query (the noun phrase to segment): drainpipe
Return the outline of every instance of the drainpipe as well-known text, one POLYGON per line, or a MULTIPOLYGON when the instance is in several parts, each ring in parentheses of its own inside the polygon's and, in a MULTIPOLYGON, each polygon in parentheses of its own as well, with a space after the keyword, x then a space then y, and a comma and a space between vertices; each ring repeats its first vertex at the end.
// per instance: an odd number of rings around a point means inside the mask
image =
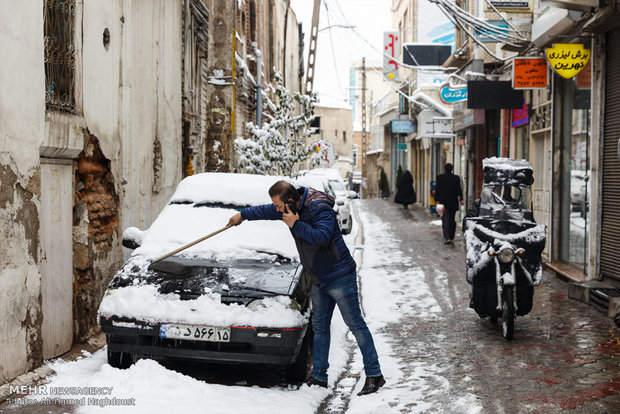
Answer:
POLYGON ((262 52, 258 48, 256 42, 253 42, 252 46, 256 60, 257 67, 256 86, 257 97, 256 118, 256 124, 259 128, 261 126, 262 104, 262 65, 263 59, 262 52))

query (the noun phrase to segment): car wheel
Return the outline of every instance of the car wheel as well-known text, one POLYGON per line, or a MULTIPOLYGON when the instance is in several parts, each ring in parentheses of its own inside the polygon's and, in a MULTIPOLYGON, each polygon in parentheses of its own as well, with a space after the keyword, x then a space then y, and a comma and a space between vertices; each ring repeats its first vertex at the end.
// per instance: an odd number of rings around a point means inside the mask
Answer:
POLYGON ((289 383, 303 383, 306 379, 308 375, 309 367, 312 357, 312 353, 313 333, 311 325, 309 324, 300 350, 295 360, 295 362, 287 366, 286 373, 286 378, 289 383))
POLYGON ((133 355, 129 353, 110 351, 108 347, 107 356, 108 364, 115 368, 124 369, 129 368, 133 363, 133 355))

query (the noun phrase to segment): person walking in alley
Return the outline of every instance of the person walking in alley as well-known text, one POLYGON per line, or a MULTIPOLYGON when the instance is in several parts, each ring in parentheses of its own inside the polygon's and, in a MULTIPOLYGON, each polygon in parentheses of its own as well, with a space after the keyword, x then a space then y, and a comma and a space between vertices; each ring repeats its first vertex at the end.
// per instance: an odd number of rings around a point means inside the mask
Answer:
POLYGON ((413 180, 412 175, 409 170, 405 170, 402 174, 397 184, 397 192, 394 198, 394 202, 403 205, 406 210, 410 204, 415 204, 417 200, 416 194, 413 185, 413 180))
POLYGON ((313 369, 306 383, 310 386, 315 385, 327 388, 327 375, 330 340, 330 325, 335 305, 337 305, 345 322, 355 337, 362 353, 366 379, 364 386, 358 395, 374 393, 385 384, 372 336, 362 316, 358 296, 356 264, 343 239, 333 207, 334 199, 329 195, 311 188, 296 188, 288 182, 280 180, 269 189, 272 204, 246 208, 230 218, 228 225, 239 225, 244 220, 281 220, 289 227, 299 253, 300 260, 305 270, 312 275, 311 301, 313 306, 312 325, 314 331, 313 350, 313 369))
POLYGON ((442 226, 444 239, 446 244, 452 243, 455 237, 456 227, 455 215, 459 208, 459 204, 464 205, 460 177, 452 173, 454 165, 447 163, 444 168, 445 173, 438 175, 436 184, 435 199, 437 204, 443 204, 445 209, 442 218, 442 226))

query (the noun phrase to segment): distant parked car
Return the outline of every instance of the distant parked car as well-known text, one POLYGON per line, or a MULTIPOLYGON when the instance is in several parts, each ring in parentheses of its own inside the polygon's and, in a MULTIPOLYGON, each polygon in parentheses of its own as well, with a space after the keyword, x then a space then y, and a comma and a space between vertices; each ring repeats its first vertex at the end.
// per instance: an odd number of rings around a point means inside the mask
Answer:
POLYGON ((307 171, 304 176, 309 177, 317 176, 326 178, 335 194, 336 194, 336 202, 340 209, 341 227, 343 234, 349 234, 352 229, 352 222, 350 204, 350 199, 358 197, 356 192, 347 190, 347 187, 338 170, 331 168, 315 168, 315 169, 307 171))
POLYGON ((309 322, 312 307, 309 298, 311 279, 299 263, 296 249, 287 226, 281 221, 256 221, 244 222, 165 260, 151 264, 153 259, 225 226, 232 215, 245 207, 269 203, 268 188, 280 178, 240 174, 205 173, 188 177, 181 182, 170 200, 147 231, 128 228, 123 235, 123 245, 135 250, 111 282, 99 307, 99 323, 106 336, 109 365, 119 368, 127 368, 140 356, 240 364, 268 364, 286 367, 287 377, 296 383, 305 380, 312 350, 312 331, 309 322))

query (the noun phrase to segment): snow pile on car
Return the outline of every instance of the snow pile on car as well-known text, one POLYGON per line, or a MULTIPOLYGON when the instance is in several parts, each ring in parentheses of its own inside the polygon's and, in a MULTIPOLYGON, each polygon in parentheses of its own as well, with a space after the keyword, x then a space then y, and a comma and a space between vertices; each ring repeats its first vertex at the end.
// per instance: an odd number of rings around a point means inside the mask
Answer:
POLYGON ((308 322, 309 316, 309 311, 303 315, 298 311, 290 307, 291 299, 285 296, 277 296, 260 299, 261 305, 250 309, 244 305, 235 303, 229 304, 221 304, 221 296, 213 292, 208 292, 194 300, 180 300, 179 295, 170 293, 164 294, 159 293, 157 286, 142 284, 115 289, 109 289, 102 301, 99 310, 99 316, 124 316, 150 322, 193 323, 202 325, 227 326, 241 325, 247 326, 289 328, 302 326, 308 322))
MULTIPOLYGON (((213 237, 195 245, 177 254, 182 257, 197 257, 217 260, 248 259, 262 258, 260 252, 275 254, 292 259, 297 260, 298 254, 288 227, 281 221, 245 221, 238 226, 233 227, 213 237)), ((232 208, 217 208, 201 206, 194 204, 169 204, 162 211, 143 237, 142 245, 134 251, 132 255, 138 255, 152 260, 215 231, 223 227, 227 224, 230 217, 238 212, 232 208)))
POLYGON ((180 182, 170 201, 172 203, 186 202, 201 203, 217 203, 228 204, 241 207, 261 205, 272 203, 267 191, 274 183, 280 180, 291 181, 284 177, 247 174, 219 173, 202 173, 187 177, 180 182))
MULTIPOLYGON (((215 231, 225 226, 230 218, 244 207, 272 203, 267 191, 272 185, 283 177, 225 173, 202 173, 185 178, 178 186, 169 203, 161 212, 149 229, 143 232, 135 228, 128 228, 123 236, 141 245, 133 251, 132 256, 142 256, 147 259, 152 260, 215 231)), ((258 257, 261 251, 297 260, 298 255, 288 227, 282 221, 246 221, 240 224, 177 254, 182 257, 198 257, 217 260, 244 259, 253 259, 258 257)))

